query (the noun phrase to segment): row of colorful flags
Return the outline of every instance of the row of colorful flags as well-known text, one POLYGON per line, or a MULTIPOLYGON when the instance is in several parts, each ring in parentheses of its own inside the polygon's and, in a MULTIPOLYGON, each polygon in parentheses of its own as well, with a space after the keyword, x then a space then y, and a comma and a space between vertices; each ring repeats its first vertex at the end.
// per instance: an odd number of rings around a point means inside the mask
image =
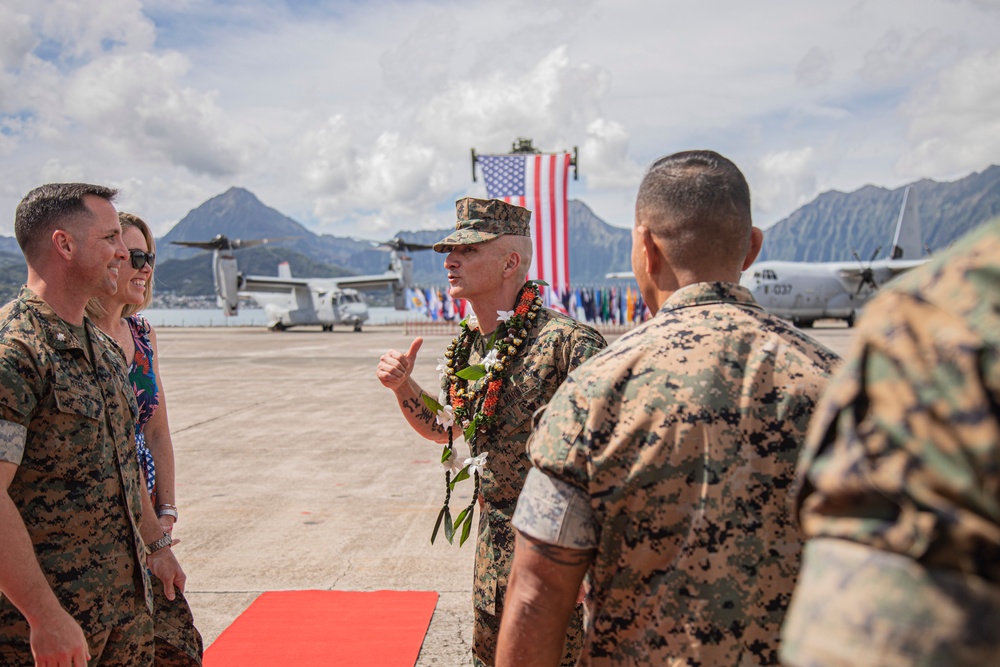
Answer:
MULTIPOLYGON (((638 288, 628 287, 594 287, 568 288, 544 287, 542 293, 545 306, 584 322, 595 324, 625 324, 642 322, 650 316, 638 288)), ((407 290, 407 303, 411 311, 426 314, 432 321, 460 321, 471 312, 465 299, 453 299, 445 289, 436 288, 412 288, 407 290)))

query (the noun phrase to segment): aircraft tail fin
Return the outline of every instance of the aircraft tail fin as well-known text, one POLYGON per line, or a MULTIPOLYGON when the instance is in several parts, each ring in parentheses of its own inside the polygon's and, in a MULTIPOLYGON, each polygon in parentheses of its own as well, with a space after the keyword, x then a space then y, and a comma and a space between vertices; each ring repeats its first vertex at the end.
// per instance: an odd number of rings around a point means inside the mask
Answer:
POLYGON ((923 248, 919 218, 915 199, 912 195, 910 185, 904 190, 903 201, 900 210, 893 241, 891 259, 917 259, 921 257, 923 248))
POLYGON ((278 277, 283 278, 290 279, 292 275, 289 263, 287 261, 283 261, 278 264, 278 277))

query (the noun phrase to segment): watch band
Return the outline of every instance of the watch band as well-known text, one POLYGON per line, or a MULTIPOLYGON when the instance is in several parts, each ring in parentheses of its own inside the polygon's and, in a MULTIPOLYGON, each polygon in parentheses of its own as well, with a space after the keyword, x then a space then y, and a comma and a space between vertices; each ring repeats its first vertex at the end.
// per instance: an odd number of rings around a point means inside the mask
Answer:
POLYGON ((149 544, 145 545, 146 553, 148 555, 152 554, 162 549, 170 546, 172 542, 172 538, 170 533, 164 533, 162 537, 149 544))

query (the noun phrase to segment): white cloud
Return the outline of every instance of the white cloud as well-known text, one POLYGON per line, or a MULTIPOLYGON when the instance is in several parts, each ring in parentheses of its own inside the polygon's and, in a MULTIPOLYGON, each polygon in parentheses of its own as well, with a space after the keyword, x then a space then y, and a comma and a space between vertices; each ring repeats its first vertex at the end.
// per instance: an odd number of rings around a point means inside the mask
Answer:
POLYGON ((85 169, 80 164, 63 164, 58 158, 53 158, 46 161, 39 170, 42 181, 51 183, 66 182, 80 182, 84 180, 85 169))
POLYGON ((163 158, 173 164, 184 166, 194 173, 221 176, 237 175, 245 167, 256 144, 256 138, 250 133, 233 126, 216 103, 214 93, 196 91, 179 83, 189 67, 187 59, 175 52, 159 56, 150 54, 118 55, 101 58, 80 69, 69 83, 63 110, 68 117, 81 123, 97 138, 111 145, 120 156, 133 154, 135 159, 163 158))
POLYGON ((959 175, 980 169, 995 163, 1000 155, 1000 76, 1000 49, 974 54, 941 73, 931 84, 919 90, 907 101, 903 111, 909 122, 907 133, 911 146, 899 159, 897 167, 902 173, 917 178, 926 173, 934 173, 959 175))
POLYGON ((814 151, 810 146, 799 149, 766 154, 747 172, 752 185, 752 198, 755 211, 769 213, 777 209, 788 210, 807 203, 815 193, 816 185, 816 171, 813 162, 814 151))
POLYGON ((20 195, 47 178, 65 173, 122 186, 124 201, 156 226, 164 226, 234 184, 249 188, 271 206, 325 232, 360 234, 442 226, 455 197, 484 194, 483 185, 470 180, 469 151, 505 152, 516 137, 529 135, 542 150, 580 149, 581 181, 571 181, 569 192, 615 224, 631 225, 634 192, 646 164, 661 155, 692 147, 710 147, 736 160, 752 181, 757 219, 778 219, 826 188, 850 190, 869 183, 894 187, 906 178, 956 177, 996 159, 995 57, 990 55, 1000 21, 996 0, 884 0, 843 5, 767 0, 764 6, 735 2, 677 6, 651 0, 571 2, 415 0, 369 3, 270 3, 265 0, 70 0, 6 0, 0 13, 0 207, 11 212, 20 195))
POLYGON ((0 70, 13 71, 21 67, 24 60, 38 44, 38 39, 31 28, 31 19, 28 14, 15 12, 13 8, 5 5, 0 5, 0 70))
POLYGON ((629 135, 620 123, 600 118, 591 122, 587 128, 587 137, 580 151, 580 161, 589 187, 598 188, 623 188, 631 190, 636 188, 644 172, 644 167, 634 162, 629 156, 629 135))
POLYGON ((804 86, 816 86, 828 82, 832 76, 832 67, 833 55, 829 50, 814 46, 797 65, 795 71, 796 82, 804 86))
POLYGON ((418 127, 431 143, 451 151, 475 146, 482 152, 504 150, 518 136, 533 137, 535 146, 545 150, 558 150, 571 146, 599 114, 599 102, 607 88, 606 74, 598 68, 586 64, 572 65, 566 46, 559 46, 546 54, 528 70, 495 69, 457 80, 426 104, 417 114, 418 127))
POLYGON ((92 1, 70 0, 52 0, 36 4, 41 11, 39 19, 42 35, 60 46, 59 57, 64 60, 74 59, 83 60, 98 57, 102 54, 114 49, 134 51, 151 48, 155 39, 155 31, 152 22, 143 15, 140 0, 108 0, 92 1))

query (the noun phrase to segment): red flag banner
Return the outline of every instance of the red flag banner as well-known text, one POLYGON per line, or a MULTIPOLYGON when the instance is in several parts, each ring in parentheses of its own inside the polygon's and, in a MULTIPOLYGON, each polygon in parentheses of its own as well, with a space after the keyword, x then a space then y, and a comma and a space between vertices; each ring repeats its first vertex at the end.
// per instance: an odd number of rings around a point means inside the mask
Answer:
POLYGON ((561 290, 569 287, 569 257, 567 187, 571 157, 569 153, 545 154, 482 155, 477 158, 482 167, 488 197, 500 199, 532 210, 532 238, 535 243, 529 279, 540 279, 561 290))

